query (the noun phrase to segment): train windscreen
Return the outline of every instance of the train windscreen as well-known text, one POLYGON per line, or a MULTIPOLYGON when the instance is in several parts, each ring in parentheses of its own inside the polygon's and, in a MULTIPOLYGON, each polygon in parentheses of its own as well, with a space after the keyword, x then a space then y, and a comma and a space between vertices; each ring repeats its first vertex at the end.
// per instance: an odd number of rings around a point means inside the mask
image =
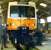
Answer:
POLYGON ((35 16, 35 11, 34 7, 28 6, 11 6, 10 9, 10 15, 12 18, 23 17, 27 17, 32 18, 30 17, 34 18, 35 16))

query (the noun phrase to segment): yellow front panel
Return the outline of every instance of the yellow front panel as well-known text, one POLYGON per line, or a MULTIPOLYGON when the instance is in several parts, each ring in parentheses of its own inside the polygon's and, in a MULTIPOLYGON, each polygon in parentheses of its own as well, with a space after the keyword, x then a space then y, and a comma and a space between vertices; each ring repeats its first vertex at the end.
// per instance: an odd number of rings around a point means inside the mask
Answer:
POLYGON ((7 21, 8 26, 8 30, 15 30, 20 26, 24 26, 22 25, 29 27, 30 30, 35 29, 37 26, 37 20, 35 19, 16 19, 8 18, 7 21))

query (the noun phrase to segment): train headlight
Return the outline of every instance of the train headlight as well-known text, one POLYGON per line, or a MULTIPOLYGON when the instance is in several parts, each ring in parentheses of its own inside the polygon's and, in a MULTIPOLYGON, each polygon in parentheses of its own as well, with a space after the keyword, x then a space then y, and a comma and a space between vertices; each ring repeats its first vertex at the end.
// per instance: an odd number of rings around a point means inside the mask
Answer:
POLYGON ((29 1, 28 4, 34 7, 35 7, 35 3, 31 1, 29 1))
POLYGON ((26 29, 26 27, 21 28, 24 29, 26 29))

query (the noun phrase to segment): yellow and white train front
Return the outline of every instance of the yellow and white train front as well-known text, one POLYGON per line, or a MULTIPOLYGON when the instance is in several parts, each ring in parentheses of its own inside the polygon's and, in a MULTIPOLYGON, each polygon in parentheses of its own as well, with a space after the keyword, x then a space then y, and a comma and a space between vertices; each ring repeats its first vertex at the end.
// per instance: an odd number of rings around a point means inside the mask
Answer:
POLYGON ((32 30, 36 28, 37 28, 37 19, 36 15, 35 6, 32 6, 28 4, 16 4, 16 2, 10 2, 9 6, 8 7, 8 15, 7 20, 8 28, 7 26, 8 30, 15 30, 19 27, 21 26, 25 26, 29 27, 30 30, 32 30))

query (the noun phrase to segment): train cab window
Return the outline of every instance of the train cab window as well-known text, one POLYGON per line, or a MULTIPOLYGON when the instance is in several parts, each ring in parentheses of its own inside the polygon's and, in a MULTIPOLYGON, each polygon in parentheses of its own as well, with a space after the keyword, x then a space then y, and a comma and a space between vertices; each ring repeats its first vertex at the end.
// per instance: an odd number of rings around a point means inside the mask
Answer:
POLYGON ((35 11, 34 7, 28 6, 11 6, 10 9, 10 15, 12 18, 23 17, 33 17, 34 19, 35 15, 35 11))

